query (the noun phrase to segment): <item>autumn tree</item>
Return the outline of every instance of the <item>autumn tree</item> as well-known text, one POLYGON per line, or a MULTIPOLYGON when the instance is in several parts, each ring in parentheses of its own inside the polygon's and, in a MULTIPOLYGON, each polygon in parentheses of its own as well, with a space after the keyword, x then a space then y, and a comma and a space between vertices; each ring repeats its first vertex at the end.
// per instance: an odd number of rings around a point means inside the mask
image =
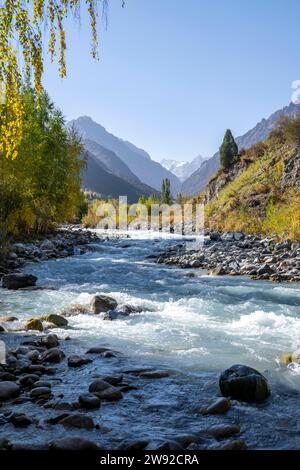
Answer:
MULTIPOLYGON (((3 100, 3 90, 0 99, 0 153, 8 158, 13 159, 17 156, 19 144, 22 138, 24 110, 21 91, 22 82, 25 77, 32 76, 34 84, 34 91, 37 96, 41 96, 42 90, 43 60, 42 53, 46 46, 52 62, 57 56, 59 68, 59 73, 62 78, 66 76, 66 59, 65 55, 67 41, 64 26, 66 19, 70 17, 75 19, 79 17, 80 11, 86 10, 90 18, 91 36, 91 53, 93 58, 97 59, 97 18, 106 14, 108 0, 4 0, 0 9, 0 86, 5 88, 5 100, 3 100)), ((121 4, 125 2, 120 0, 121 4)))

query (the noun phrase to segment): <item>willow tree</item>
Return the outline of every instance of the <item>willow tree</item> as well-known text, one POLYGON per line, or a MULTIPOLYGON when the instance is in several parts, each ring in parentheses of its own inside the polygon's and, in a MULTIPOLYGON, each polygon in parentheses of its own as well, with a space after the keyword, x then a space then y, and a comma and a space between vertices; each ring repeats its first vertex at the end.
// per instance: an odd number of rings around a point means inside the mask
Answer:
MULTIPOLYGON (((60 77, 64 78, 66 74, 66 36, 64 26, 65 20, 70 16, 75 19, 79 17, 81 11, 85 8, 89 16, 92 40, 91 53, 93 58, 97 59, 97 20, 99 16, 105 15, 107 6, 108 0, 3 0, 0 10, 0 117, 0 154, 12 159, 16 158, 18 151, 18 146, 22 138, 24 107, 22 103, 21 85, 24 77, 32 76, 36 95, 41 97, 42 91, 43 59, 42 52, 46 44, 52 62, 57 57, 60 77), (3 85, 5 89, 5 101, 3 97, 3 85)), ((120 0, 123 6, 124 1, 120 0)))

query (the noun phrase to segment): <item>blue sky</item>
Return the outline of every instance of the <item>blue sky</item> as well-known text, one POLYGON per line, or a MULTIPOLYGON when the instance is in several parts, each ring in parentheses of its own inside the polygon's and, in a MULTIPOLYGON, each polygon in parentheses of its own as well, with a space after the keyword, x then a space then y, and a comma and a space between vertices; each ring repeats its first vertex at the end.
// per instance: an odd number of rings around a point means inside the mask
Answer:
POLYGON ((226 128, 230 128, 236 136, 244 133, 260 120, 291 101, 291 82, 300 78, 299 34, 300 0, 126 0, 126 8, 121 8, 121 0, 110 0, 107 30, 102 23, 99 29, 100 60, 94 63, 89 53, 90 37, 87 18, 83 15, 80 25, 71 23, 67 25, 67 44, 68 78, 62 81, 57 75, 56 66, 46 63, 44 85, 67 119, 88 115, 118 136, 129 140, 148 151, 153 159, 171 158, 189 160, 199 154, 209 158, 218 148, 226 128))

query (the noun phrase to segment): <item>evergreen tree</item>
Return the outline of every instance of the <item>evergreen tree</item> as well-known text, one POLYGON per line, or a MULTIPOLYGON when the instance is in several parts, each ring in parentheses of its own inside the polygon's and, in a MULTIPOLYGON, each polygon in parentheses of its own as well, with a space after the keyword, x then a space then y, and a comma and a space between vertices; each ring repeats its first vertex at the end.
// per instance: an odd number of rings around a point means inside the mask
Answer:
POLYGON ((166 179, 163 179, 162 186, 161 202, 164 204, 170 204, 171 199, 170 196, 170 181, 167 177, 166 179))
POLYGON ((223 169, 227 169, 231 167, 234 162, 238 154, 238 147, 232 134, 230 130, 228 129, 227 129, 224 136, 223 142, 220 148, 220 158, 221 166, 223 169))

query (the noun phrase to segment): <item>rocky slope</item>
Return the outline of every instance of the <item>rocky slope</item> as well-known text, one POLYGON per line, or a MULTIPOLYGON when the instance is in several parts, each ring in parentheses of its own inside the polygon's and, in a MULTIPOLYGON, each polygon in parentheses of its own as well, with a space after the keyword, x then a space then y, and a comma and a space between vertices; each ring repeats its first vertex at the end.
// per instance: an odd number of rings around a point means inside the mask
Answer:
POLYGON ((226 231, 238 230, 250 233, 261 233, 267 235, 276 235, 281 238, 290 238, 294 240, 300 240, 300 146, 285 141, 280 143, 272 138, 262 143, 257 145, 244 152, 238 162, 228 171, 218 171, 208 184, 205 191, 206 211, 206 221, 210 228, 226 231))
POLYGON ((99 158, 99 153, 95 155, 94 153, 86 152, 87 162, 86 167, 82 173, 82 189, 95 192, 105 198, 117 198, 120 196, 127 196, 129 202, 136 202, 141 195, 148 197, 156 190, 142 183, 137 178, 137 181, 129 181, 114 174, 109 170, 99 158))
MULTIPOLYGON (((268 137, 270 133, 275 127, 281 117, 286 116, 290 118, 294 118, 300 114, 300 105, 289 103, 291 104, 274 113, 268 119, 262 119, 257 125, 242 136, 237 137, 236 141, 238 145, 239 149, 245 148, 245 149, 249 148, 255 144, 264 140, 268 137)), ((182 193, 188 195, 192 196, 202 191, 205 187, 210 177, 216 172, 219 167, 219 151, 211 158, 204 161, 201 165, 182 185, 182 193)))

